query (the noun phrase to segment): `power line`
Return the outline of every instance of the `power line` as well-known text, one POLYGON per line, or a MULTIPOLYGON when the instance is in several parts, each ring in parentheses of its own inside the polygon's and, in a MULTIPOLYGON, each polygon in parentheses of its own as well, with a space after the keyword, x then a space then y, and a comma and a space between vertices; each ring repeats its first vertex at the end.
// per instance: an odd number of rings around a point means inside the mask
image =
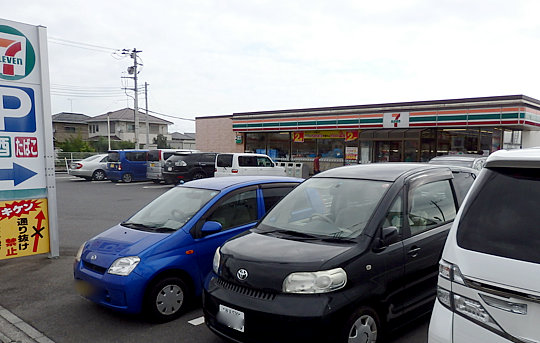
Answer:
POLYGON ((149 113, 151 113, 159 115, 166 117, 170 117, 171 118, 183 120, 190 121, 195 121, 195 119, 186 118, 182 117, 175 116, 163 114, 164 113, 159 113, 154 111, 148 110, 149 113))
POLYGON ((122 49, 108 47, 80 42, 68 40, 56 37, 49 36, 48 41, 55 44, 57 44, 64 45, 81 48, 91 50, 106 52, 113 52, 122 49))

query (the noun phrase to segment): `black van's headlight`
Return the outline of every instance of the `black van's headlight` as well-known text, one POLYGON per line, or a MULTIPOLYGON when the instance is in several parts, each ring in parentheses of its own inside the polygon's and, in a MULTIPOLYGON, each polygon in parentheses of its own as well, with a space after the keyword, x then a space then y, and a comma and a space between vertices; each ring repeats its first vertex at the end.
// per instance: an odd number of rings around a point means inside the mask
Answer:
POLYGON ((218 247, 215 252, 213 259, 212 267, 215 274, 218 274, 219 270, 220 260, 220 247, 218 247))
POLYGON ((285 279, 283 283, 283 292, 288 293, 313 294, 314 293, 325 293, 334 291, 343 288, 347 281, 347 273, 341 268, 336 268, 331 270, 312 272, 297 272, 289 274, 285 279))

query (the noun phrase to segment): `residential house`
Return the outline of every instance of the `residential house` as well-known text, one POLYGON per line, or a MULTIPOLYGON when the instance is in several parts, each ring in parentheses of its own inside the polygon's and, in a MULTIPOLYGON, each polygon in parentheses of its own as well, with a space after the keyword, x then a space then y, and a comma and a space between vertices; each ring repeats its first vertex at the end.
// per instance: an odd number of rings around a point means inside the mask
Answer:
MULTIPOLYGON (((119 110, 100 115, 95 117, 91 117, 87 120, 88 126, 88 136, 91 141, 102 137, 108 138, 110 132, 111 139, 114 136, 123 141, 135 142, 135 129, 134 110, 129 108, 125 108, 119 110)), ((138 112, 139 122, 139 143, 142 145, 146 144, 146 124, 148 121, 149 133, 149 144, 153 144, 153 140, 160 134, 164 136, 167 140, 171 140, 171 136, 168 132, 168 125, 174 124, 172 122, 158 118, 154 116, 144 113, 138 112)))
POLYGON ((172 139, 168 141, 167 140, 167 144, 172 148, 177 149, 192 149, 192 150, 196 149, 195 133, 183 133, 175 132, 171 134, 172 139))
POLYGON ((91 117, 84 114, 76 113, 63 112, 52 115, 53 131, 54 142, 65 142, 67 139, 80 136, 83 140, 87 140, 89 136, 88 133, 88 126, 86 121, 91 117))

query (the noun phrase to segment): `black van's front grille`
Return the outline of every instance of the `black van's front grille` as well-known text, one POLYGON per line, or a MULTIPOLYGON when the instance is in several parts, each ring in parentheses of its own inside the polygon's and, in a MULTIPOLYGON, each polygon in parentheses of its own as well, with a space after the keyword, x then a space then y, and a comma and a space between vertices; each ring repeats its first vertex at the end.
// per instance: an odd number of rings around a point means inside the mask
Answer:
POLYGON ((101 274, 105 274, 105 273, 107 270, 107 268, 101 267, 91 263, 84 261, 83 262, 83 266, 87 269, 95 272, 101 274))
POLYGON ((273 293, 268 292, 254 289, 234 284, 226 281, 218 277, 217 283, 222 287, 229 290, 240 294, 259 299, 264 300, 274 300, 276 295, 273 293))

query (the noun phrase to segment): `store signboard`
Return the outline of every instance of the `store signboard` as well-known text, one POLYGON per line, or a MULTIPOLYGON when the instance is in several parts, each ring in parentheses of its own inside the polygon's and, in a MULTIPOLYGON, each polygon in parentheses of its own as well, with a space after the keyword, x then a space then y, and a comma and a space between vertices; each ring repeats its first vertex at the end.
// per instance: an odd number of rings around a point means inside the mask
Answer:
POLYGON ((46 28, 0 19, 0 260, 36 254, 48 253, 52 256, 58 256, 58 240, 56 198, 54 171, 54 155, 50 98, 50 86, 48 67, 46 28))
POLYGON ((293 132, 293 142, 304 142, 305 139, 343 139, 346 141, 353 141, 358 139, 358 130, 353 131, 333 130, 323 130, 319 131, 303 131, 293 132))

